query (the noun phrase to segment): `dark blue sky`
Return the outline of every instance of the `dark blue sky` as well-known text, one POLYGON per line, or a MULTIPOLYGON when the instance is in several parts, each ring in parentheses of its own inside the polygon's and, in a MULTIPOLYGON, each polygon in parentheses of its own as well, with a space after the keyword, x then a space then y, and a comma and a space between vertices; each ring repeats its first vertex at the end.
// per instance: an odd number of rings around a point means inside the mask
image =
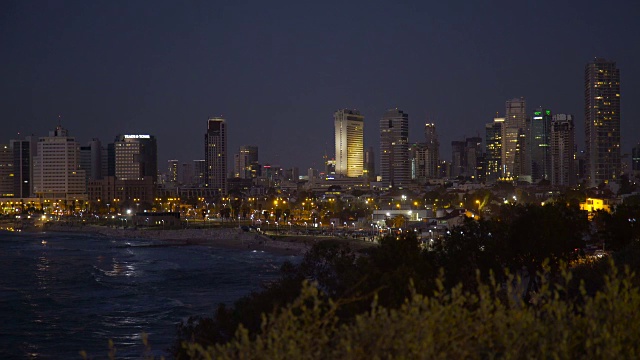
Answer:
POLYGON ((17 133, 43 135, 56 126, 59 113, 63 124, 82 144, 95 136, 108 143, 119 133, 150 133, 158 137, 160 168, 164 170, 167 158, 186 160, 203 158, 203 135, 209 115, 223 115, 228 121, 230 159, 240 145, 253 144, 260 146, 260 161, 304 168, 321 165, 323 153, 333 154, 333 112, 341 107, 358 108, 365 116, 365 145, 378 148, 378 122, 386 108, 398 107, 410 114, 410 141, 421 141, 424 122, 436 122, 443 158, 450 159, 450 140, 478 134, 484 137, 484 124, 491 121, 496 112, 503 113, 505 100, 525 95, 530 113, 538 105, 577 116, 579 147, 583 148, 584 64, 596 56, 616 60, 621 71, 623 153, 640 140, 640 3, 636 1, 389 1, 338 2, 276 1, 22 1, 0 1, 0 116, 3 125, 1 143, 17 137, 17 133))

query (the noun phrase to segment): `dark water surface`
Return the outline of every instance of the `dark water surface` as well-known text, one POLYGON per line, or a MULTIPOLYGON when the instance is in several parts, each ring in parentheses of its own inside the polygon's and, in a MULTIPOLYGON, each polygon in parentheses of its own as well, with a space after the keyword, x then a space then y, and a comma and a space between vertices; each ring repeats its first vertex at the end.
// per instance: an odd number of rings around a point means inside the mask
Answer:
POLYGON ((143 333, 147 333, 153 354, 161 356, 174 339, 176 324, 192 315, 210 315, 219 302, 229 303, 254 290, 258 290, 263 283, 277 278, 280 265, 287 260, 296 261, 297 257, 246 250, 224 249, 203 246, 159 246, 154 242, 146 240, 116 240, 90 235, 52 233, 44 234, 0 233, 0 358, 34 358, 69 359, 80 358, 79 351, 84 349, 91 358, 104 358, 108 353, 108 339, 114 340, 118 358, 132 357, 139 358, 145 351, 141 339, 143 333))

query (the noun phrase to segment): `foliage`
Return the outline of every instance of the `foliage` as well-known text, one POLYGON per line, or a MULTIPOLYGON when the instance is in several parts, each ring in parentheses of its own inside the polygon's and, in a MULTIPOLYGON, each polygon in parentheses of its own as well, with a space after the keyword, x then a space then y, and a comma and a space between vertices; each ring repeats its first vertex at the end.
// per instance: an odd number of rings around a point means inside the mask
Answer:
MULTIPOLYGON (((434 296, 424 296, 414 291, 402 306, 396 309, 382 306, 374 301, 371 310, 357 316, 353 322, 340 325, 336 315, 345 302, 328 300, 317 287, 305 283, 300 297, 279 311, 263 317, 261 332, 254 339, 242 325, 231 342, 211 346, 185 344, 188 356, 195 359, 325 359, 450 358, 480 359, 497 358, 554 358, 558 359, 637 358, 640 354, 640 343, 636 341, 640 335, 640 292, 632 283, 634 275, 628 271, 620 273, 612 265, 604 280, 604 287, 593 296, 589 296, 582 290, 583 298, 577 305, 566 296, 565 286, 571 279, 571 273, 563 269, 561 282, 554 284, 545 281, 531 303, 525 303, 516 294, 521 286, 513 275, 504 287, 490 277, 488 282, 479 284, 474 292, 465 291, 459 286, 447 291, 440 279, 434 296)), ((540 278, 544 279, 548 277, 541 273, 540 278)))

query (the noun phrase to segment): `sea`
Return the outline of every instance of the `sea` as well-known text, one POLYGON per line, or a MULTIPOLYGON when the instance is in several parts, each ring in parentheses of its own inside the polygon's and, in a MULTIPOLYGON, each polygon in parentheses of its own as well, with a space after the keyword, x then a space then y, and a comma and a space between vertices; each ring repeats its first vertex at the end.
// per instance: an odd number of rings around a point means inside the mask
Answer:
POLYGON ((0 359, 80 359, 83 350, 90 359, 107 358, 110 351, 115 351, 116 358, 141 358, 147 355, 168 356, 167 350, 176 339, 176 325, 192 316, 211 316, 219 303, 231 304, 236 300, 278 278, 281 265, 286 261, 298 262, 301 257, 253 250, 228 249, 197 245, 174 245, 156 241, 135 239, 113 239, 97 235, 56 233, 21 233, 1 232, 0 237, 0 359), (143 333, 148 337, 148 348, 143 343, 143 333), (113 348, 108 347, 111 339, 113 348))

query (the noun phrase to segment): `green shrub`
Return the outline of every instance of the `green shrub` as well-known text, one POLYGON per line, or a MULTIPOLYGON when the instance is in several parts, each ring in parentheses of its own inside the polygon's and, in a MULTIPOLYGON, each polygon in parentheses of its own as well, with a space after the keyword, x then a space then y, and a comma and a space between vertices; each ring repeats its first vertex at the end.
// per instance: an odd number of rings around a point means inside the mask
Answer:
MULTIPOLYGON (((305 283, 301 295, 293 303, 270 315, 264 315, 260 334, 252 338, 244 327, 239 327, 233 340, 227 343, 205 347, 194 343, 183 343, 189 356, 196 359, 458 359, 511 359, 518 358, 591 359, 639 358, 640 348, 640 293, 633 283, 633 274, 629 271, 619 272, 612 264, 608 273, 604 278, 604 286, 592 296, 581 286, 581 299, 577 302, 567 294, 566 286, 571 280, 571 273, 563 269, 561 279, 552 284, 543 280, 540 290, 532 296, 530 303, 523 303, 521 295, 522 284, 511 275, 506 283, 498 284, 492 275, 487 283, 480 283, 474 292, 465 291, 461 285, 446 291, 441 278, 437 281, 438 289, 433 296, 420 295, 414 291, 401 307, 395 309, 379 306, 374 298, 370 311, 356 316, 352 322, 340 324, 336 314, 344 303, 327 300, 313 284, 305 283)), ((549 278, 542 273, 540 279, 549 278)))

